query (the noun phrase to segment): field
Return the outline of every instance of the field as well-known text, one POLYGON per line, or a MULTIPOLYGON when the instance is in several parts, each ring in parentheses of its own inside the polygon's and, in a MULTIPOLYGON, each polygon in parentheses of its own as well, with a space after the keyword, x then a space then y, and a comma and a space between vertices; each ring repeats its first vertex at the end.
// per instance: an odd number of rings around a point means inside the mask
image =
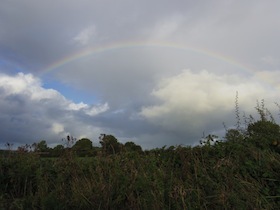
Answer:
POLYGON ((121 152, 117 154, 109 155, 100 154, 94 157, 77 157, 74 153, 68 152, 57 158, 44 158, 32 153, 14 154, 9 157, 1 157, 0 162, 1 166, 0 177, 1 186, 0 197, 1 209, 277 209, 280 205, 280 153, 270 149, 264 150, 246 142, 228 142, 217 143, 213 146, 207 145, 199 147, 175 147, 156 149, 142 153, 136 152, 121 152))

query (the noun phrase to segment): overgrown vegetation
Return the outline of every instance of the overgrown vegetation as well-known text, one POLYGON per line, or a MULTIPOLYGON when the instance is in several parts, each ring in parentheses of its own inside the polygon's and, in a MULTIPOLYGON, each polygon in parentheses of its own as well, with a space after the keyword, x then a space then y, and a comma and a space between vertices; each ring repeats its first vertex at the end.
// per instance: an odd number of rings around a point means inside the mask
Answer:
POLYGON ((132 142, 128 142, 123 145, 112 135, 101 134, 100 139, 101 147, 94 147, 89 139, 76 140, 70 136, 63 140, 67 145, 59 145, 52 149, 48 148, 45 141, 20 147, 17 152, 9 150, 3 151, 0 160, 0 209, 140 209, 279 209, 280 203, 280 126, 275 122, 270 113, 265 107, 263 101, 257 105, 256 110, 260 116, 260 120, 254 120, 252 116, 248 118, 244 117, 244 125, 241 122, 238 104, 236 99, 236 111, 237 123, 236 128, 227 130, 223 141, 214 141, 218 138, 213 135, 206 136, 202 141, 200 146, 191 147, 177 146, 166 147, 143 151, 141 147, 132 142))

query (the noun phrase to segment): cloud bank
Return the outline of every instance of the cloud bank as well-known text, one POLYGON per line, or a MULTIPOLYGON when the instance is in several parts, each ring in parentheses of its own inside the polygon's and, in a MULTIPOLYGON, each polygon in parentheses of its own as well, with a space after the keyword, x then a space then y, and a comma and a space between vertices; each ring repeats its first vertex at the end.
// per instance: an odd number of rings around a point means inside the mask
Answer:
MULTIPOLYGON (((120 137, 120 141, 133 140, 146 148, 163 145, 179 144, 190 145, 197 143, 204 132, 218 132, 223 128, 222 123, 235 124, 234 107, 236 90, 240 93, 239 97, 240 109, 250 113, 256 105, 256 98, 264 95, 269 102, 277 98, 279 89, 270 90, 267 86, 259 84, 258 80, 253 78, 249 80, 236 75, 219 75, 203 70, 199 72, 194 72, 190 70, 184 70, 180 74, 160 80, 150 93, 152 99, 149 105, 142 106, 138 109, 119 109, 111 110, 108 102, 91 105, 82 102, 76 103, 66 98, 56 90, 44 88, 40 79, 30 74, 19 73, 13 76, 4 74, 0 74, 0 90, 1 94, 0 107, 0 121, 4 122, 0 128, 1 136, 1 142, 12 142, 16 145, 39 141, 43 139, 53 145, 60 143, 61 139, 70 134, 78 138, 87 137, 93 140, 97 145, 99 133, 113 133, 120 137)), ((277 112, 277 106, 270 106, 271 112, 277 112)), ((266 72, 267 78, 272 72, 266 72)))

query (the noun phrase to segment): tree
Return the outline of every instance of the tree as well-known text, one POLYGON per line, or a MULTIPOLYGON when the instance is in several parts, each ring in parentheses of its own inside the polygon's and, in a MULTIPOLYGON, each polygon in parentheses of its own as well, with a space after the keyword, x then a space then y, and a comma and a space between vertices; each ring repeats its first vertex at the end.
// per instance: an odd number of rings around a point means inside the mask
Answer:
POLYGON ((35 148, 35 151, 42 152, 48 152, 49 150, 49 149, 45 140, 43 140, 38 143, 37 144, 35 148))
POLYGON ((101 134, 99 138, 100 139, 100 143, 102 147, 102 151, 106 154, 115 154, 120 152, 122 145, 123 144, 120 144, 116 138, 112 135, 101 134))
POLYGON ((86 138, 81 138, 83 139, 78 140, 72 148, 79 156, 87 156, 91 155, 91 152, 93 148, 92 143, 92 141, 86 138))
POLYGON ((245 138, 243 134, 240 130, 236 129, 231 129, 227 131, 225 137, 226 140, 229 141, 240 141, 245 139, 243 138, 245 138))
POLYGON ((124 147, 126 151, 130 151, 139 152, 139 153, 143 152, 141 146, 136 144, 133 142, 126 142, 124 145, 124 147))
POLYGON ((266 148, 270 146, 274 141, 278 141, 280 138, 280 126, 274 122, 265 120, 259 120, 259 121, 249 124, 247 130, 249 139, 253 142, 259 147, 262 148, 266 148))
POLYGON ((59 156, 63 153, 64 149, 64 146, 60 144, 56 146, 52 149, 52 156, 58 157, 59 156))

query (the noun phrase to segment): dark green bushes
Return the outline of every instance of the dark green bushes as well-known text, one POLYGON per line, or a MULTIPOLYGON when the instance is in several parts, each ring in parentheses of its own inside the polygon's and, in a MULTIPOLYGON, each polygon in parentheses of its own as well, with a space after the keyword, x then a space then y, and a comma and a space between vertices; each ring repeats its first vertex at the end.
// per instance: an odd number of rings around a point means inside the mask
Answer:
POLYGON ((136 152, 125 152, 114 155, 103 156, 103 154, 93 157, 79 158, 73 154, 65 154, 59 158, 39 158, 31 153, 20 154, 7 158, 1 158, 0 187, 1 208, 10 209, 147 209, 277 209, 280 203, 280 161, 280 154, 270 149, 264 150, 248 142, 236 142, 228 141, 216 143, 215 145, 190 148, 191 147, 162 148, 142 155, 136 152))

